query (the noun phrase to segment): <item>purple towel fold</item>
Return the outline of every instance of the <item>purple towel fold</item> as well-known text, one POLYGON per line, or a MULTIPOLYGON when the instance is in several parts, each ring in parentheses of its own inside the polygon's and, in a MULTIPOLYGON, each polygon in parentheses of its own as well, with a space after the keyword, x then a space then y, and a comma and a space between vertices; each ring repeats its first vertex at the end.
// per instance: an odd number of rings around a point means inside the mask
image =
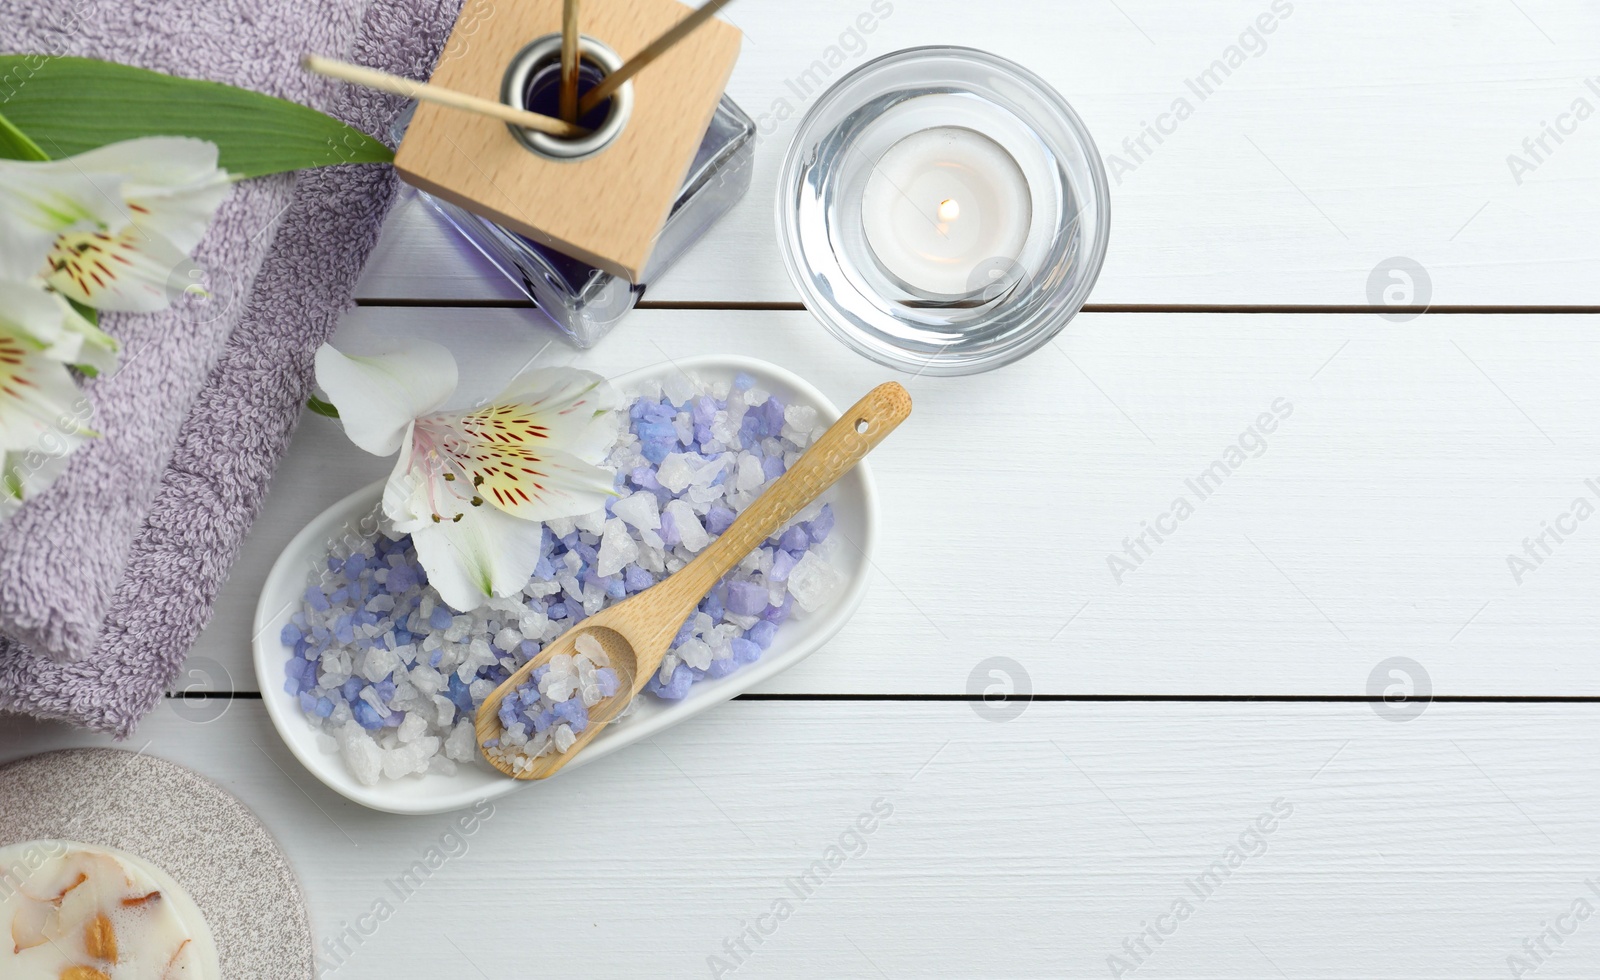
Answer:
MULTIPOLYGON (((216 595, 259 507, 276 464, 286 449, 312 384, 311 354, 334 330, 378 235, 397 186, 391 167, 353 165, 306 172, 243 308, 243 315, 182 426, 147 517, 138 527, 93 653, 77 663, 58 663, 43 654, 16 647, 0 651, 0 708, 57 718, 125 737, 175 679, 187 648, 209 619, 216 595)), ((418 79, 428 78, 461 0, 375 0, 347 52, 357 62, 418 79)), ((403 103, 396 98, 344 86, 328 110, 360 129, 385 139, 403 103)), ((298 52, 307 45, 300 18, 284 15, 272 28, 298 52)), ((0 0, 2 8, 28 0, 0 0)))
MULTIPOLYGON (((61 659, 77 659, 93 649, 135 538, 150 508, 181 426, 237 321, 252 284, 273 240, 273 230, 295 194, 292 174, 240 183, 225 202, 195 255, 207 272, 215 312, 198 316, 186 303, 149 316, 106 315, 106 329, 124 342, 123 366, 91 384, 95 413, 91 424, 103 435, 78 449, 50 491, 29 502, 0 528, 0 634, 61 659)), ((308 50, 348 51, 368 0, 143 0, 114 3, 89 0, 0 0, 0 23, 7 25, 0 44, 15 52, 91 56, 181 75, 231 83, 322 108, 333 95, 336 85, 298 69, 298 58, 308 50)))

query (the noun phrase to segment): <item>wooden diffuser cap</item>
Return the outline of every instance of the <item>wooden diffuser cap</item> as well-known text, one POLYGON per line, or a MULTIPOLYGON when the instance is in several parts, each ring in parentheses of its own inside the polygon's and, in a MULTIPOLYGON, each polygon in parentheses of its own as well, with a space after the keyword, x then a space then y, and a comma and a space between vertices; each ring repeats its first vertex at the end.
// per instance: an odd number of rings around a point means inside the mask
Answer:
MULTIPOLYGON (((397 171, 406 182, 595 267, 637 282, 725 89, 738 54, 741 36, 734 26, 713 18, 632 78, 633 108, 620 134, 599 152, 578 160, 549 159, 523 146, 503 122, 427 103, 420 104, 394 159, 397 171)), ((532 40, 561 30, 562 0, 502 0, 491 19, 463 16, 458 20, 431 80, 434 84, 498 102, 508 64, 532 40)), ((675 0, 584 0, 581 32, 609 46, 625 61, 693 11, 675 0)))

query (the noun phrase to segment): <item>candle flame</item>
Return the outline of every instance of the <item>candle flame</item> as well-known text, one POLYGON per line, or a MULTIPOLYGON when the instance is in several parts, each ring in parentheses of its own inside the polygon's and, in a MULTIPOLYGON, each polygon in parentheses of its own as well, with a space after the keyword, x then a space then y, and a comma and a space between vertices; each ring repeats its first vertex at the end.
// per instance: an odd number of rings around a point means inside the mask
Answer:
POLYGON ((959 217, 960 211, 960 207, 959 202, 954 199, 945 199, 938 204, 937 214, 940 221, 945 222, 952 221, 959 217))

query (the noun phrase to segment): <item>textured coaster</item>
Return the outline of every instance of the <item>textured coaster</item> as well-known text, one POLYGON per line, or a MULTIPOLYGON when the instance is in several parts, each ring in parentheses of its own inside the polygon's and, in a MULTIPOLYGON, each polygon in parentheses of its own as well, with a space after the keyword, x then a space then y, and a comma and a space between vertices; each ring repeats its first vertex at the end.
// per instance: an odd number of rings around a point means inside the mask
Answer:
POLYGON ((39 839, 60 839, 117 848, 144 858, 167 872, 189 892, 212 928, 224 977, 257 980, 309 980, 314 977, 314 941, 299 884, 277 844, 249 809, 217 785, 187 769, 158 758, 115 749, 73 749, 40 754, 0 767, 0 845, 39 839))

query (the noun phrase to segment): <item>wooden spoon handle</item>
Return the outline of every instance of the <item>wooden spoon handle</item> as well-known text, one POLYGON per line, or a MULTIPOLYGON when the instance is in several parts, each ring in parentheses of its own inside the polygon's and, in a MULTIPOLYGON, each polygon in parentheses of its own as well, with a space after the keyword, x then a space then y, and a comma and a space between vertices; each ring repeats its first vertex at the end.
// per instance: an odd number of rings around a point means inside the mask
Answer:
POLYGON ((693 561, 669 580, 685 601, 696 605, 713 586, 745 557, 850 470, 911 414, 911 397, 898 382, 880 384, 849 409, 789 469, 740 514, 733 524, 693 561))

